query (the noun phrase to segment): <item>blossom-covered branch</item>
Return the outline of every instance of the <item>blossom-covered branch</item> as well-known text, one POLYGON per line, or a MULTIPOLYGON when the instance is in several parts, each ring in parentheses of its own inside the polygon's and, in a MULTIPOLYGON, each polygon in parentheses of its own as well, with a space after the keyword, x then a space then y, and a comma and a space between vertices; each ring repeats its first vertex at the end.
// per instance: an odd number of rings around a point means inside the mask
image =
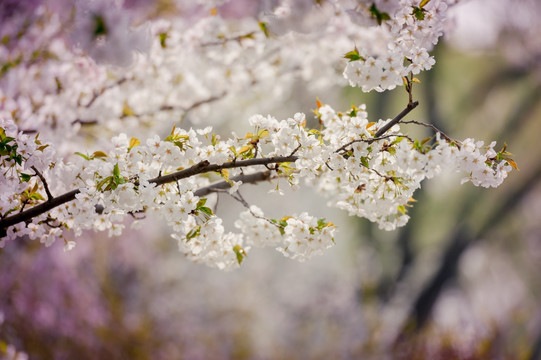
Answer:
POLYGON ((93 230, 119 235, 126 226, 138 226, 154 216, 167 224, 170 233, 187 257, 222 269, 237 267, 253 246, 272 246, 290 258, 305 260, 334 244, 335 224, 306 214, 283 213, 274 219, 236 193, 241 185, 279 178, 275 188, 309 186, 329 197, 329 205, 367 219, 390 231, 406 223, 411 199, 423 180, 431 178, 448 168, 464 173, 464 180, 485 187, 497 187, 516 165, 505 150, 469 138, 459 143, 434 128, 434 142, 416 140, 399 128, 404 117, 419 105, 413 98, 414 75, 431 68, 436 60, 428 54, 443 32, 449 0, 403 0, 396 2, 334 2, 286 1, 268 10, 261 1, 252 13, 229 17, 226 7, 215 8, 216 3, 187 2, 181 12, 195 14, 191 22, 153 19, 138 28, 120 2, 99 1, 77 4, 64 14, 38 13, 43 21, 15 23, 2 38, 0 57, 0 158, 2 171, 0 201, 0 247, 21 236, 41 240, 46 246, 63 237, 68 250, 76 244, 64 234, 93 230), (269 104, 284 104, 296 85, 321 91, 343 86, 345 81, 366 91, 387 91, 403 85, 408 94, 408 106, 394 118, 369 122, 364 104, 341 113, 318 101, 314 119, 321 127, 312 129, 302 112, 285 119, 251 114, 268 112, 269 104), (236 232, 227 232, 205 195, 226 191, 248 208, 235 223, 236 232), (223 139, 203 124, 249 117, 250 132, 223 139), (36 63, 33 53, 44 58, 36 63), (144 213, 144 220, 134 215, 144 213))
MULTIPOLYGON (((198 163, 187 169, 181 170, 171 174, 161 176, 148 180, 149 184, 161 185, 173 182, 193 176, 204 173, 219 171, 225 169, 246 167, 260 165, 277 164, 287 162, 293 162, 298 158, 295 156, 276 156, 278 157, 249 159, 229 162, 220 165, 216 164, 211 164, 205 160, 198 163)), ((20 222, 28 222, 33 218, 75 199, 80 192, 79 189, 72 190, 57 197, 53 197, 49 192, 47 186, 45 189, 48 194, 47 201, 31 208, 4 218, 0 219, 0 229, 4 230, 11 226, 20 222)), ((246 177, 248 182, 253 182, 261 176, 246 177)), ((242 181, 245 177, 242 176, 233 181, 242 181)), ((204 195, 208 194, 207 190, 202 189, 201 193, 204 195)), ((215 189, 212 186, 208 189, 215 189)), ((217 187, 223 187, 222 185, 217 187)))

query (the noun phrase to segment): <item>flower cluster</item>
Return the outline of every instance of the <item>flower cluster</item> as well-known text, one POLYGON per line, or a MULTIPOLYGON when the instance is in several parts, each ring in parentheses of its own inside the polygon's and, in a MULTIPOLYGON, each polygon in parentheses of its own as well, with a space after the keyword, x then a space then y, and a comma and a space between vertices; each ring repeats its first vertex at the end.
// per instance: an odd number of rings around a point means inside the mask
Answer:
POLYGON ((15 118, 21 130, 42 134, 42 138, 59 145, 56 151, 65 156, 82 141, 87 141, 96 149, 103 149, 111 137, 122 131, 138 137, 146 136, 144 128, 152 127, 157 134, 164 134, 171 126, 171 119, 187 120, 193 123, 207 124, 210 118, 213 126, 235 119, 242 119, 254 113, 275 112, 271 105, 286 101, 296 86, 323 92, 337 85, 345 85, 345 80, 339 75, 343 69, 351 84, 367 91, 390 89, 402 83, 402 76, 430 68, 433 61, 427 52, 441 34, 447 1, 434 0, 418 2, 404 1, 394 7, 383 1, 369 2, 335 1, 331 2, 285 1, 273 9, 266 1, 255 1, 238 13, 231 1, 212 9, 216 2, 204 2, 206 6, 186 1, 177 1, 178 13, 167 19, 155 18, 138 27, 131 26, 142 22, 142 2, 111 3, 107 0, 97 0, 89 4, 78 1, 60 12, 61 6, 40 6, 33 21, 5 22, 0 29, 0 115, 15 118), (341 57, 356 43, 360 49, 349 64, 341 57), (132 64, 128 67, 113 66, 132 64))
POLYGON ((359 5, 348 12, 354 16, 373 18, 380 26, 378 30, 382 40, 377 46, 363 46, 347 53, 345 57, 350 60, 344 72, 344 76, 348 79, 351 86, 359 86, 366 92, 373 90, 379 91, 390 90, 403 83, 402 78, 410 73, 417 74, 423 70, 429 70, 435 62, 434 58, 428 54, 443 33, 447 7, 450 1, 442 0, 421 1, 413 0, 400 0, 400 6, 392 6, 390 14, 378 8, 374 2, 370 5, 359 5), (381 46, 382 41, 387 46, 381 46))
MULTIPOLYGON (((126 215, 135 218, 135 226, 148 214, 156 214, 169 225, 173 238, 178 240, 180 250, 190 258, 222 269, 238 266, 252 246, 273 246, 290 258, 304 260, 333 245, 334 224, 303 213, 294 217, 288 214, 280 220, 265 217, 259 208, 247 204, 237 191, 244 180, 251 182, 283 177, 295 189, 302 181, 320 190, 329 197, 329 205, 346 210, 351 215, 365 217, 388 231, 403 225, 408 221, 407 208, 414 192, 425 178, 431 178, 445 168, 454 168, 465 173, 476 186, 498 186, 514 165, 505 150, 495 152, 493 143, 483 150, 483 143, 468 139, 460 143, 436 133, 434 142, 411 140, 396 124, 382 134, 380 130, 391 120, 369 123, 364 105, 341 114, 327 105, 320 105, 315 114, 322 126, 319 130, 306 128, 306 115, 299 113, 285 120, 257 115, 248 119, 254 130, 241 138, 234 136, 224 141, 209 128, 197 131, 174 128, 166 138, 152 137, 143 142, 122 134, 112 139, 112 150, 77 155, 71 162, 54 159, 54 148, 19 132, 12 121, 2 121, 2 166, 7 169, 0 180, 3 189, 10 189, 0 195, 2 222, 14 219, 30 207, 54 205, 32 216, 6 226, 2 245, 8 240, 27 235, 32 239, 39 238, 48 246, 68 228, 78 235, 84 230, 108 231, 110 235, 119 235, 125 226, 126 215), (235 224, 240 233, 225 232, 222 221, 204 195, 225 188, 231 195, 249 208, 235 224), (211 183, 208 173, 217 173, 219 182, 211 183), (65 195, 66 201, 54 203, 65 195), (266 176, 249 178, 260 173, 266 176)), ((71 249, 75 243, 66 240, 66 248, 71 249)))

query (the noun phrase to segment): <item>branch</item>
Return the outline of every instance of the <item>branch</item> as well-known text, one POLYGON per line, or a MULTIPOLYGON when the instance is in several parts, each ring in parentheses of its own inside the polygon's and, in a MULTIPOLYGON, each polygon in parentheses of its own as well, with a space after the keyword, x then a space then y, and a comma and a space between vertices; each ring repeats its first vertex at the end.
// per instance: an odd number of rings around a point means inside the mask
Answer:
POLYGON ((48 184, 45 178, 44 177, 38 170, 35 166, 31 166, 32 170, 34 170, 35 174, 39 177, 43 185, 47 195, 48 200, 46 201, 50 201, 53 197, 49 189, 48 184))
POLYGON ((386 132, 393 126, 399 122, 408 114, 419 105, 419 101, 413 101, 415 102, 408 103, 407 107, 403 110, 394 118, 383 127, 376 132, 375 137, 377 138, 382 136, 386 132))
MULTIPOLYGON (((216 164, 211 164, 206 160, 199 162, 191 167, 174 173, 153 178, 149 182, 157 185, 157 186, 176 181, 203 173, 218 171, 225 169, 234 168, 290 162, 297 160, 298 156, 278 156, 276 157, 251 159, 227 162, 220 165, 216 164)), ((75 199, 76 195, 80 193, 80 189, 76 189, 59 196, 51 198, 46 202, 42 203, 24 211, 0 220, 0 237, 5 235, 5 231, 8 227, 24 221, 25 222, 52 209, 75 199)))
POLYGON ((365 142, 369 144, 370 144, 376 141, 387 139, 393 137, 399 137, 406 138, 411 141, 409 142, 414 142, 412 139, 405 135, 401 134, 391 134, 383 136, 367 139, 359 139, 353 140, 347 143, 335 151, 335 153, 338 153, 345 150, 351 145, 358 142, 365 142))
POLYGON ((76 189, 71 191, 57 197, 51 199, 46 202, 42 203, 31 208, 27 210, 5 218, 0 221, 0 238, 4 235, 3 231, 5 231, 8 227, 24 221, 27 221, 65 203, 74 200, 76 195, 80 193, 80 189, 76 189))
POLYGON ((441 134, 443 138, 449 142, 452 142, 460 146, 460 142, 451 138, 442 131, 432 124, 426 123, 421 122, 413 120, 409 120, 411 121, 405 121, 401 123, 404 124, 414 124, 424 126, 430 128, 435 132, 441 134))
POLYGON ((206 159, 189 168, 170 174, 157 177, 148 181, 155 184, 160 185, 176 181, 199 174, 203 173, 219 171, 223 169, 247 167, 249 166, 264 165, 296 161, 299 157, 292 155, 290 156, 279 156, 267 158, 256 158, 237 161, 236 160, 224 163, 220 165, 216 164, 210 164, 206 159))
POLYGON ((120 79, 114 83, 104 87, 97 91, 94 91, 92 97, 86 105, 83 106, 86 108, 90 108, 97 99, 101 96, 108 90, 121 85, 129 79, 126 78, 122 78, 120 79))
MULTIPOLYGON (((230 178, 230 181, 242 181, 243 184, 254 184, 259 182, 266 181, 271 179, 271 171, 267 171, 269 170, 246 175, 243 174, 230 178)), ((220 181, 215 183, 197 190, 193 195, 200 197, 208 195, 208 194, 222 190, 229 189, 231 186, 229 182, 225 181, 220 181)))
MULTIPOLYGON (((287 162, 294 162, 299 158, 293 154, 299 149, 297 148, 293 153, 288 156, 278 156, 267 158, 255 158, 243 160, 235 160, 219 164, 210 164, 206 159, 186 169, 170 174, 156 177, 148 181, 158 186, 169 183, 200 174, 219 171, 223 169, 248 167, 251 166, 275 164, 287 162)), ((27 222, 31 219, 42 214, 56 207, 75 199, 76 195, 81 192, 78 188, 57 197, 51 197, 45 202, 26 210, 0 220, 0 237, 4 236, 7 228, 21 222, 27 222)), ((382 128, 376 132, 375 138, 380 138, 388 130, 402 119, 418 105, 418 101, 408 103, 407 107, 403 110, 393 119, 382 128)), ((197 190, 203 193, 213 192, 211 188, 204 188, 197 190)), ((208 101, 213 101, 217 99, 210 98, 194 105, 198 106, 208 101)), ((226 185, 218 184, 217 190, 226 185)), ((257 182, 257 176, 254 175, 253 182, 257 182)))

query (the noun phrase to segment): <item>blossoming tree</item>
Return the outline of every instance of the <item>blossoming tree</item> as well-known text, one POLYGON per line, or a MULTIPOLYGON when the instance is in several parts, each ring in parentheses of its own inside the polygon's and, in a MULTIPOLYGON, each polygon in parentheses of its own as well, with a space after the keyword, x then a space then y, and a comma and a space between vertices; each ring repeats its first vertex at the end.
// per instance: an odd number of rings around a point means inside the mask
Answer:
POLYGON ((407 211, 420 184, 447 169, 459 171, 476 186, 498 187, 515 165, 504 147, 469 139, 458 141, 429 124, 405 118, 420 105, 415 99, 416 75, 436 64, 429 52, 443 34, 452 0, 350 1, 241 1, 174 1, 152 4, 136 1, 48 2, 4 6, 0 53, 0 153, 2 170, 0 200, 0 247, 21 236, 37 239, 48 246, 61 237, 70 250, 81 231, 107 231, 111 235, 121 235, 124 226, 141 226, 152 213, 166 220, 180 250, 195 261, 223 269, 237 268, 251 248, 271 246, 290 258, 305 260, 334 244, 335 224, 304 213, 272 218, 241 194, 242 185, 272 181, 278 194, 283 187, 312 187, 329 198, 328 205, 377 223, 381 229, 392 230, 408 223, 407 211), (263 113, 269 101, 282 101, 297 81, 322 92, 345 82, 364 91, 406 91, 404 109, 392 119, 371 119, 364 104, 340 112, 314 98, 313 116, 298 112, 284 119, 269 115, 252 115, 246 119, 250 131, 225 137, 200 124, 216 122, 219 114, 245 115, 239 104, 263 113), (232 197, 245 206, 234 225, 238 232, 226 232, 219 212, 213 206, 216 195, 232 197), (429 127, 434 136, 419 141, 406 132, 407 125, 429 127))

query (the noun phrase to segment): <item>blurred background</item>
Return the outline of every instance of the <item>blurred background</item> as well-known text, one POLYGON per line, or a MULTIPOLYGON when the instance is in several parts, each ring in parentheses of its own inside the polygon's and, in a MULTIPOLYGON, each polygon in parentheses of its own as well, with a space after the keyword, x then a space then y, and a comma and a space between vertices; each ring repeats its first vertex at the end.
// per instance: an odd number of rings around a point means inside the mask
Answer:
MULTIPOLYGON (((159 227, 128 231, 119 238, 87 233, 74 250, 66 254, 58 242, 48 249, 32 241, 16 241, 0 250, 0 358, 61 359, 500 359, 541 359, 541 144, 541 37, 541 4, 537 1, 474 0, 461 2, 454 10, 454 29, 433 50, 437 63, 431 71, 422 74, 414 92, 421 105, 408 118, 432 123, 455 139, 498 140, 498 149, 506 143, 519 167, 500 188, 488 190, 461 183, 457 174, 447 174, 426 183, 416 194, 417 203, 409 211, 411 218, 407 226, 395 232, 384 232, 368 222, 325 208, 325 199, 307 190, 286 194, 289 213, 308 211, 338 224, 337 246, 303 264, 289 260, 266 248, 252 251, 239 271, 223 272, 184 260, 176 245, 159 227)), ((366 102, 370 119, 394 117, 408 100, 402 87, 387 93, 365 94, 349 87, 331 95, 305 90, 281 109, 285 114, 315 107, 315 96, 339 109, 366 102)), ((242 193, 271 216, 281 214, 284 199, 249 186, 242 193)), ((217 211, 234 214, 241 206, 220 197, 217 211)), ((419 139, 430 135, 422 129, 410 129, 419 139)))

